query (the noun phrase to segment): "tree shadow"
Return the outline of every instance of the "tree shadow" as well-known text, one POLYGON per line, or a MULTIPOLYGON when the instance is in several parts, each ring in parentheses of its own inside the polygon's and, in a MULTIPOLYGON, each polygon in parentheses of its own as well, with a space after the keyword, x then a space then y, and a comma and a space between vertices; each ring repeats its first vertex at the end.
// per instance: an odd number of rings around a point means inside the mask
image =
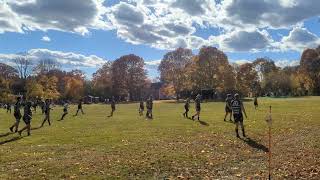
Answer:
POLYGON ((15 133, 11 132, 7 132, 9 133, 1 134, 0 133, 0 137, 5 137, 15 133))
POLYGON ((1 145, 12 142, 22 139, 24 137, 13 137, 13 138, 3 141, 0 142, 0 146, 1 145))
POLYGON ((241 139, 247 144, 251 147, 265 152, 269 152, 269 149, 267 147, 262 144, 261 144, 250 138, 239 138, 241 139))

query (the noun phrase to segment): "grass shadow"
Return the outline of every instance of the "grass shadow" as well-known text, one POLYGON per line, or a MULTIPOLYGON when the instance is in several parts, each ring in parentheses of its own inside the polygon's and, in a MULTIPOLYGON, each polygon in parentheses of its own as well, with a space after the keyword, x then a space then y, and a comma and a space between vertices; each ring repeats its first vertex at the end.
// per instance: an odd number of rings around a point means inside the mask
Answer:
POLYGON ((202 125, 206 126, 210 126, 209 125, 207 122, 200 120, 197 121, 202 125))
POLYGON ((37 126, 39 127, 34 127, 30 129, 32 130, 37 130, 42 128, 42 126, 37 126))
POLYGON ((7 132, 9 133, 1 134, 0 133, 0 137, 5 137, 15 133, 11 132, 7 132))
POLYGON ((3 141, 0 142, 0 146, 1 145, 12 142, 22 139, 22 137, 13 137, 13 138, 3 141))
POLYGON ((251 147, 265 152, 269 152, 269 149, 265 146, 262 144, 261 144, 250 138, 243 139, 241 138, 243 141, 251 147))

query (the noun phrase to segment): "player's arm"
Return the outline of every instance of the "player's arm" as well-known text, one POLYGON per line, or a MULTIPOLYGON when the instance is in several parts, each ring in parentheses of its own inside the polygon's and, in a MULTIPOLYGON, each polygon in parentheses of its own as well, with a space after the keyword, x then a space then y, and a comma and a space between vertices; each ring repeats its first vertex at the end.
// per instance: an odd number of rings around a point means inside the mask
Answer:
POLYGON ((241 101, 241 108, 246 118, 247 118, 247 116, 243 103, 241 101))

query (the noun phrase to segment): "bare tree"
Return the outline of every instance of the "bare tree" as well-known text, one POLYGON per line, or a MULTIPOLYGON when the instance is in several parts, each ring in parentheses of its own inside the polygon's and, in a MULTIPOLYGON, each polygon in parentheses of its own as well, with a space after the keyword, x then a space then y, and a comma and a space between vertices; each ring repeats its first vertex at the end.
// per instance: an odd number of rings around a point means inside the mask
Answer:
POLYGON ((40 60, 36 67, 33 70, 36 74, 47 73, 53 70, 59 69, 60 67, 60 65, 56 60, 52 59, 44 59, 40 60))
POLYGON ((21 79, 26 79, 31 75, 32 71, 32 63, 30 59, 25 55, 20 55, 22 56, 19 56, 14 59, 14 63, 16 64, 16 68, 18 72, 21 79))

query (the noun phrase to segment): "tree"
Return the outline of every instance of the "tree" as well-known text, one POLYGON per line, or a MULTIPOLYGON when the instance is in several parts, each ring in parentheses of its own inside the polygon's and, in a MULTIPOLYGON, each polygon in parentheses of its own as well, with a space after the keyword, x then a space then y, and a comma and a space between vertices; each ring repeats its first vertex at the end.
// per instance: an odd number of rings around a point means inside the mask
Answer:
POLYGON ((236 73, 236 83, 237 90, 239 90, 242 94, 247 95, 249 95, 249 93, 255 93, 256 91, 256 89, 259 83, 259 80, 257 71, 255 69, 254 65, 251 63, 246 63, 241 65, 240 65, 236 73))
POLYGON ((183 90, 187 88, 186 83, 187 79, 186 66, 192 62, 192 59, 193 55, 191 50, 189 49, 179 48, 174 51, 165 54, 160 64, 158 69, 160 72, 160 79, 164 82, 172 85, 176 94, 177 99, 179 99, 179 93, 183 90))
POLYGON ((317 95, 320 95, 320 58, 319 49, 306 49, 302 54, 300 62, 300 66, 299 71, 307 77, 309 81, 310 90, 309 94, 310 93, 317 95))
POLYGON ((39 78, 38 80, 39 84, 41 84, 43 88, 43 95, 42 97, 51 99, 55 99, 55 100, 59 98, 60 97, 60 93, 58 91, 57 86, 58 78, 54 76, 49 77, 45 75, 42 75, 37 78, 39 78))
POLYGON ((214 89, 220 91, 220 92, 225 91, 229 91, 234 88, 235 84, 234 73, 232 66, 229 64, 227 56, 221 51, 214 47, 209 47, 205 46, 200 49, 199 55, 194 58, 195 67, 193 78, 198 89, 214 89))
POLYGON ((147 77, 146 76, 146 72, 144 68, 144 61, 141 57, 131 54, 129 55, 123 56, 113 62, 111 69, 112 75, 112 84, 113 94, 117 95, 118 96, 125 97, 129 95, 130 100, 137 100, 141 98, 143 94, 142 93, 145 86, 147 77))
POLYGON ((274 61, 268 58, 257 58, 253 63, 257 72, 259 76, 259 81, 260 79, 261 83, 267 74, 278 70, 278 69, 275 64, 274 61))
POLYGON ((1 63, 0 64, 0 77, 2 77, 7 80, 12 79, 14 79, 18 77, 18 71, 14 68, 8 65, 1 63))
POLYGON ((84 81, 80 79, 75 76, 69 76, 71 75, 64 77, 65 86, 65 90, 63 94, 63 98, 65 99, 74 100, 82 98, 84 89, 84 81))
POLYGON ((60 68, 60 65, 56 60, 52 59, 43 59, 41 60, 40 60, 36 67, 32 70, 36 73, 34 74, 46 74, 51 71, 56 70, 60 68))
POLYGON ((93 90, 94 95, 96 95, 110 98, 112 93, 112 63, 110 62, 106 62, 101 68, 97 70, 97 72, 93 74, 92 82, 93 90))
POLYGON ((36 79, 31 78, 27 80, 26 85, 26 92, 27 90, 26 94, 27 98, 31 99, 34 98, 38 98, 43 97, 44 93, 44 91, 43 93, 44 88, 41 84, 36 81, 36 79))
POLYGON ((22 56, 19 56, 14 59, 14 63, 16 64, 16 68, 21 79, 26 79, 31 75, 32 71, 32 63, 30 59, 26 56, 24 55, 20 55, 22 56))

